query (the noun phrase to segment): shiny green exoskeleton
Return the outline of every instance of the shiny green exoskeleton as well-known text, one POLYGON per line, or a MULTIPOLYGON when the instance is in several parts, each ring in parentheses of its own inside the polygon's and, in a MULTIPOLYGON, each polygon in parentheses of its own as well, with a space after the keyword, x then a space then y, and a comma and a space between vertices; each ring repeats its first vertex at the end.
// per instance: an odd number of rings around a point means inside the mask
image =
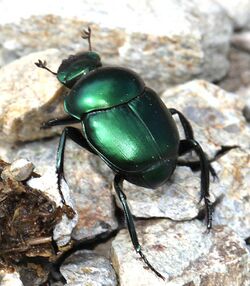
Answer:
POLYGON ((101 67, 82 77, 78 80, 65 100, 64 104, 66 112, 82 122, 84 136, 89 145, 115 172, 120 174, 127 180, 137 185, 152 188, 157 187, 165 182, 172 173, 176 165, 176 160, 178 156, 179 138, 175 123, 169 111, 152 89, 146 88, 142 80, 133 72, 127 69, 116 67, 101 67))
POLYGON ((146 86, 141 78, 131 70, 119 67, 102 67, 100 56, 91 49, 90 37, 91 33, 90 28, 83 37, 89 40, 89 51, 72 56, 62 62, 56 74, 46 67, 46 63, 39 60, 37 66, 48 70, 57 76, 58 80, 70 90, 64 101, 65 110, 68 116, 61 119, 53 119, 43 124, 43 128, 48 128, 52 126, 76 123, 82 123, 82 131, 72 127, 67 127, 63 130, 58 148, 57 159, 58 187, 64 204, 65 203, 61 190, 61 180, 63 176, 63 155, 67 136, 84 148, 102 158, 105 162, 115 173, 114 184, 115 189, 123 207, 131 239, 135 249, 140 255, 148 266, 152 270, 160 277, 164 278, 148 261, 144 255, 139 244, 132 216, 128 206, 122 185, 124 179, 134 184, 148 188, 155 188, 163 184, 169 179, 177 165, 197 167, 201 170, 201 198, 205 202, 207 218, 207 228, 211 229, 212 215, 211 205, 209 199, 209 170, 214 177, 216 174, 198 142, 194 139, 192 127, 184 115, 175 109, 168 109, 154 91, 146 86), (178 157, 193 150, 200 160, 191 162, 179 160, 178 157), (174 113, 178 115, 185 134, 185 139, 180 140, 176 124, 173 118, 174 113))

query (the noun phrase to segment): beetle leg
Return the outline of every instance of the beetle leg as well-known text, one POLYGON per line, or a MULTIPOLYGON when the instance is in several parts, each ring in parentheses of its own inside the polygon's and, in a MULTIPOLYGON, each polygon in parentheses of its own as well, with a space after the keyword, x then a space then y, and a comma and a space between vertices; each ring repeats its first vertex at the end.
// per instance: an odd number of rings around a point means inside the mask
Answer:
POLYGON ((122 205, 130 236, 135 250, 141 257, 145 263, 156 275, 164 280, 166 279, 149 263, 149 262, 146 257, 143 253, 141 249, 141 245, 139 243, 134 223, 132 215, 127 203, 126 196, 123 191, 123 187, 122 184, 124 179, 120 174, 116 174, 114 180, 114 186, 117 194, 122 205))
POLYGON ((46 129, 51 127, 54 126, 65 125, 78 123, 82 122, 80 120, 75 118, 71 116, 69 116, 62 118, 50 119, 49 121, 45 122, 43 122, 40 128, 42 129, 46 129))
MULTIPOLYGON (((177 166, 185 166, 189 167, 194 171, 200 170, 200 162, 199 160, 193 161, 177 160, 177 166)), ((210 163, 214 162, 217 159, 213 158, 208 160, 209 164, 209 170, 212 176, 214 181, 219 179, 217 174, 215 170, 210 163)))
POLYGON ((64 165, 63 167, 64 161, 64 154, 66 139, 68 137, 72 140, 77 144, 91 152, 95 154, 95 153, 89 145, 87 141, 82 134, 77 128, 71 127, 65 127, 61 135, 58 147, 57 153, 56 168, 56 172, 58 176, 58 187, 61 198, 63 204, 66 205, 64 197, 61 188, 61 180, 64 179, 64 165))
MULTIPOLYGON (((210 164, 209 168, 210 172, 213 177, 218 179, 218 177, 214 169, 211 165, 211 163, 217 160, 231 150, 237 148, 239 148, 239 146, 235 145, 231 146, 221 146, 221 147, 215 154, 213 158, 209 159, 208 160, 210 164)), ((196 171, 200 169, 200 161, 198 160, 193 161, 177 160, 177 165, 180 166, 186 166, 190 167, 193 171, 196 171)))
MULTIPOLYGON (((177 160, 177 165, 180 166, 186 166, 190 167, 193 171, 200 170, 200 160, 190 161, 181 160, 177 160)), ((179 147, 179 156, 181 156, 186 153, 192 151, 192 149, 190 145, 181 144, 179 147)), ((218 177, 215 170, 214 169, 211 164, 214 160, 212 159, 210 160, 208 160, 209 168, 209 170, 211 174, 212 175, 214 180, 217 179, 218 179, 218 177)), ((207 157, 206 153, 205 156, 207 157)))
POLYGON ((211 229, 212 225, 212 205, 209 199, 209 185, 210 181, 209 176, 209 162, 206 155, 197 141, 192 139, 188 139, 190 140, 181 140, 180 143, 180 149, 194 150, 197 155, 198 155, 199 159, 201 174, 201 193, 200 200, 204 199, 206 211, 207 223, 207 230, 211 229))
MULTIPOLYGON (((186 117, 179 111, 173 108, 170 108, 169 111, 170 111, 172 115, 177 114, 180 120, 187 140, 192 139, 194 140, 194 136, 192 127, 190 123, 186 117)), ((213 162, 209 160, 209 170, 214 180, 219 178, 216 173, 216 172, 210 163, 213 162)), ((191 150, 186 146, 182 146, 182 147, 183 148, 179 149, 179 153, 180 157, 183 153, 184 154, 191 150)), ((197 161, 197 165, 198 169, 200 165, 199 162, 200 161, 197 161)), ((192 169, 191 163, 190 165, 185 165, 183 166, 188 166, 192 169)), ((178 161, 177 164, 178 166, 178 161)))
POLYGON ((181 122, 185 135, 186 139, 194 139, 194 136, 192 127, 190 123, 187 119, 182 113, 177 110, 173 108, 170 108, 169 110, 172 115, 177 114, 181 122))

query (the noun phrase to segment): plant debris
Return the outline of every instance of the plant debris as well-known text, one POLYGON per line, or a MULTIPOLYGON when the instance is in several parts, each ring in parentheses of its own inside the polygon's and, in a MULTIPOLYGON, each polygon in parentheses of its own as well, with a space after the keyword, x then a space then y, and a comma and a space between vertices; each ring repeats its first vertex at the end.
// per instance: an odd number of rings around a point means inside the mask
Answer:
MULTIPOLYGON (((25 257, 44 257, 52 259, 56 254, 55 248, 52 237, 55 225, 61 220, 63 213, 62 208, 57 206, 51 199, 42 192, 36 189, 31 188, 24 182, 20 182, 10 178, 0 179, 0 257, 7 265, 11 265, 17 263, 25 257)), ((4 169, 9 167, 9 164, 1 160, 0 161, 0 176, 4 169)), ((36 176, 40 176, 33 172, 31 175, 36 176)))

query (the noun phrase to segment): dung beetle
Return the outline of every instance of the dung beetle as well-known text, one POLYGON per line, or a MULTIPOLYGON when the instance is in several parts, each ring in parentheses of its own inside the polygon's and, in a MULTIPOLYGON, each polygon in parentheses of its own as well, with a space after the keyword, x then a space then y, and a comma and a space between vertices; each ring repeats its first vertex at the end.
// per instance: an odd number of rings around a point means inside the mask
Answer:
MULTIPOLYGON (((58 188, 62 198, 62 202, 65 203, 61 190, 61 181, 64 176, 63 166, 65 143, 67 138, 72 139, 77 144, 98 156, 115 172, 114 187, 123 208, 130 236, 135 250, 142 258, 146 265, 160 277, 164 278, 149 262, 141 250, 131 212, 128 206, 123 189, 123 181, 126 180, 138 186, 149 188, 157 188, 166 182, 171 176, 177 165, 193 167, 198 165, 201 172, 201 193, 200 200, 204 200, 206 213, 207 226, 209 230, 212 225, 212 207, 209 197, 210 172, 216 178, 216 174, 210 163, 217 158, 209 160, 199 144, 194 138, 193 130, 189 122, 182 113, 173 108, 168 109, 158 96, 155 91, 147 87, 139 75, 130 69, 113 66, 103 67, 99 55, 91 49, 91 31, 89 27, 81 36, 89 42, 89 51, 70 56, 63 60, 56 73, 47 68, 45 61, 38 60, 36 65, 47 70, 57 76, 58 80, 70 90, 64 101, 64 107, 68 116, 60 119, 52 119, 42 125, 43 128, 49 128, 53 126, 81 123, 82 127, 82 132, 76 128, 70 127, 65 127, 61 135, 57 155, 56 169, 58 176, 58 188), (179 160, 178 157, 193 150, 198 157, 198 161, 189 161, 179 160), (173 118, 175 114, 179 117, 185 135, 185 139, 180 140, 176 124, 173 118)), ((230 149, 226 147, 224 152, 230 149)))

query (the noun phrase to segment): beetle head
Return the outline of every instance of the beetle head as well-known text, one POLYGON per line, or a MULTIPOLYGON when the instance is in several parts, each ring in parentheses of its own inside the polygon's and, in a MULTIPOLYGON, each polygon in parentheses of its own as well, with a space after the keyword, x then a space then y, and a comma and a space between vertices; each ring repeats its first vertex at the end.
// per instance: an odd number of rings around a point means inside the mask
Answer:
POLYGON ((70 88, 73 86, 80 77, 101 66, 101 61, 100 57, 97 53, 92 51, 87 51, 89 52, 82 52, 75 55, 70 55, 67 59, 63 60, 57 71, 57 77, 59 81, 67 87, 70 88))

